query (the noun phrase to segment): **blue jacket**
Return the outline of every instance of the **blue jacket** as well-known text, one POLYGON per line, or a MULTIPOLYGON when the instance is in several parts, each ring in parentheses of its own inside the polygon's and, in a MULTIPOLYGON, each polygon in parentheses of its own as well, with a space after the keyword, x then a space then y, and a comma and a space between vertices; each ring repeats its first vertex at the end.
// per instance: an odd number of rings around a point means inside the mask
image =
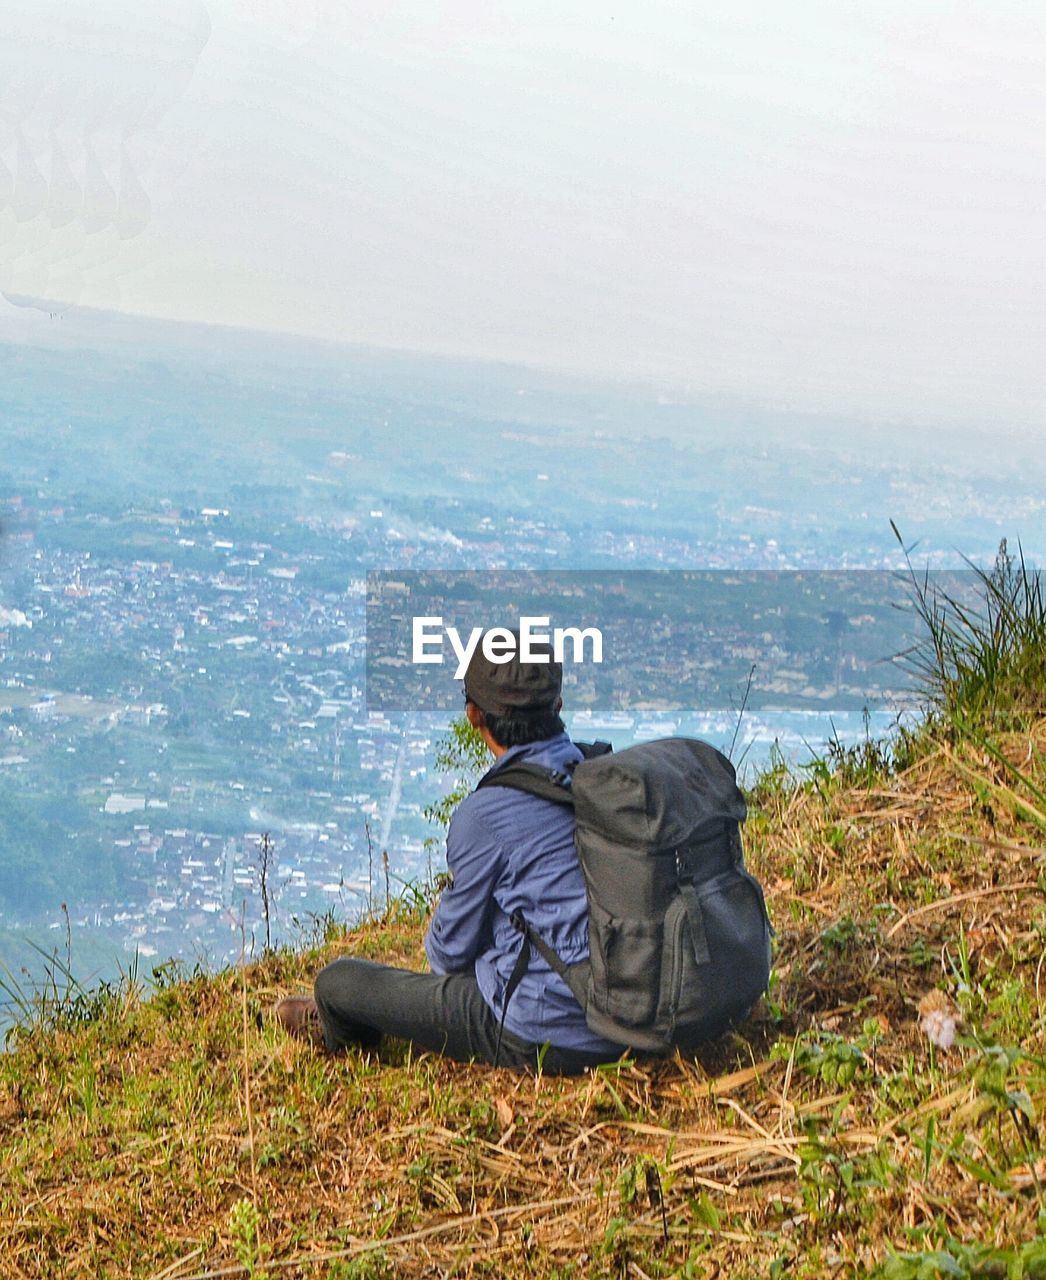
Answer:
MULTIPOLYGON (((480 991, 495 1014, 501 1018, 504 990, 521 946, 521 937, 509 921, 517 910, 568 964, 588 958, 587 899, 574 844, 574 821, 572 811, 510 788, 486 787, 467 796, 454 811, 447 837, 447 863, 453 881, 444 891, 424 941, 432 971, 441 974, 475 971, 480 991)), ((568 987, 534 950, 527 971, 509 1003, 504 1027, 526 1041, 603 1053, 621 1049, 591 1032, 581 1009, 568 987)), ((565 732, 552 738, 508 750, 493 764, 491 774, 515 759, 560 768, 582 757, 565 732)))

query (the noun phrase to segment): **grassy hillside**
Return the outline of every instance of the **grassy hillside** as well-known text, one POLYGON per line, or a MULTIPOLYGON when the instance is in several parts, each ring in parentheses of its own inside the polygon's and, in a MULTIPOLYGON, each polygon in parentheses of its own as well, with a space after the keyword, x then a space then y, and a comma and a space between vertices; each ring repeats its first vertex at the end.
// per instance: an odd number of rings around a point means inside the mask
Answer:
POLYGON ((1031 697, 1008 697, 1004 712, 965 722, 961 706, 936 710, 917 737, 848 750, 833 746, 798 777, 773 770, 755 786, 746 833, 749 864, 764 883, 777 934, 773 986, 751 1024, 694 1055, 655 1062, 623 1061, 572 1081, 457 1065, 392 1044, 381 1055, 324 1056, 276 1031, 262 1015, 279 995, 305 988, 318 965, 343 951, 422 967, 423 905, 396 903, 385 917, 347 932, 333 925, 311 950, 278 953, 238 971, 172 978, 148 994, 130 979, 120 989, 37 1006, 0 1059, 0 1271, 6 1277, 127 1276, 193 1280, 215 1277, 660 1277, 1046 1277, 1046 1166, 1042 1120, 1046 1097, 1046 730, 1034 671, 1031 697))

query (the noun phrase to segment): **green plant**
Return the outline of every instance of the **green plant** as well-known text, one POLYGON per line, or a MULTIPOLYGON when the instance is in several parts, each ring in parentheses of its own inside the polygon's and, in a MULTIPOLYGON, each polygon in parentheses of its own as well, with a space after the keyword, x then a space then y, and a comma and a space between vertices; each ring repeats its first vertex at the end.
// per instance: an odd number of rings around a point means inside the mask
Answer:
POLYGON ((929 712, 955 730, 959 721, 979 725, 994 723, 1002 727, 1017 726, 1046 709, 1046 600, 1041 573, 1028 567, 1019 544, 1016 560, 1002 539, 992 568, 984 569, 965 559, 974 575, 975 599, 969 601, 946 589, 926 571, 918 575, 895 523, 890 525, 904 553, 911 600, 925 634, 895 659, 915 676, 929 712))
POLYGON ((247 1273, 249 1280, 269 1280, 269 1275, 262 1267, 266 1251, 261 1241, 260 1231, 261 1219, 259 1211, 251 1199, 243 1198, 235 1203, 229 1213, 228 1224, 236 1257, 247 1273))
POLYGON ((872 737, 871 726, 873 717, 866 706, 862 713, 864 736, 860 741, 847 744, 841 739, 832 720, 832 735, 825 745, 825 754, 816 756, 802 767, 808 772, 819 792, 824 796, 834 787, 872 787, 895 771, 894 741, 888 737, 872 737))
POLYGON ((441 740, 435 756, 436 771, 449 775, 454 780, 450 792, 422 810, 426 818, 445 830, 457 805, 472 789, 477 779, 490 764, 490 753, 482 737, 463 715, 450 723, 448 736, 441 740))
POLYGON ((824 929, 821 934, 821 940, 826 950, 840 952, 848 950, 859 936, 859 927, 850 916, 845 916, 824 929))
POLYGON ((804 1121, 805 1138, 798 1148, 799 1166, 797 1172, 800 1199, 810 1226, 819 1231, 823 1227, 838 1228, 845 1222, 856 1224, 862 1221, 869 1212, 869 1199, 865 1192, 870 1187, 884 1185, 890 1170, 880 1159, 874 1160, 854 1155, 830 1135, 820 1134, 818 1120, 811 1116, 804 1121))
POLYGON ((1046 1235, 1042 1234, 1046 1223, 1041 1223, 1037 1237, 1012 1248, 1000 1248, 990 1245, 965 1243, 945 1234, 938 1248, 915 1252, 894 1252, 871 1272, 874 1280, 936 1280, 950 1276, 956 1280, 987 1280, 991 1277, 1024 1278, 1028 1280, 1042 1280, 1046 1275, 1046 1235))
MULTIPOLYGON (((781 977, 777 967, 772 967, 769 978, 768 986, 763 998, 768 1015, 772 1023, 776 1026, 780 1026, 785 1019, 785 1008, 780 996, 781 977)), ((777 944, 776 938, 772 940, 772 950, 776 950, 777 944)))
POLYGON ((383 1280, 394 1275, 394 1270, 386 1252, 377 1247, 355 1258, 334 1260, 328 1265, 325 1280, 383 1280))
POLYGON ((653 1207, 660 1206, 664 1196, 671 1188, 674 1179, 664 1163, 647 1154, 641 1154, 624 1166, 618 1177, 617 1184, 619 1199, 623 1205, 631 1205, 642 1190, 645 1194, 653 1207))
POLYGON ((775 799, 785 799, 791 795, 797 784, 796 777, 777 739, 770 746, 768 761, 765 767, 756 774, 748 789, 753 805, 757 808, 768 806, 775 799))
POLYGON ((645 1195, 649 1207, 659 1214, 663 1244, 668 1245, 669 1231, 665 1199, 672 1183, 672 1176, 665 1165, 648 1155, 639 1155, 636 1159, 625 1165, 618 1177, 618 1198, 622 1207, 634 1205, 642 1191, 645 1195))
POLYGON ((867 1019, 860 1034, 852 1044, 842 1036, 831 1032, 812 1032, 796 1037, 793 1047, 781 1041, 771 1049, 771 1057, 776 1060, 794 1059, 794 1066, 809 1076, 818 1078, 825 1083, 845 1085, 854 1081, 858 1074, 871 1072, 875 1049, 881 1033, 876 1019, 867 1019))
POLYGON ((345 926, 338 920, 335 907, 332 903, 321 913, 306 911, 302 917, 295 915, 291 916, 291 925, 296 935, 294 943, 296 949, 318 949, 336 940, 344 931, 345 926))
POLYGON ((70 950, 62 960, 57 950, 48 951, 30 940, 28 945, 41 956, 43 973, 40 979, 32 981, 24 969, 22 982, 5 966, 0 966, 0 989, 13 1016, 5 1035, 6 1040, 37 1030, 47 1033, 72 1030, 107 1018, 117 1018, 141 998, 145 986, 138 976, 139 957, 137 951, 119 978, 86 985, 74 975, 70 950))
POLYGON ((925 939, 921 936, 916 938, 909 948, 908 955, 909 963, 918 968, 926 968, 932 965, 936 959, 936 954, 928 945, 925 939))
POLYGON ((1033 1151, 1038 1139, 1038 1126, 1035 1108, 1027 1089, 1017 1075, 1018 1068, 1025 1063, 1044 1069, 1046 1063, 1018 1047, 978 1043, 978 1054, 966 1065, 980 1094, 998 1112, 1009 1116, 1025 1151, 1033 1151))

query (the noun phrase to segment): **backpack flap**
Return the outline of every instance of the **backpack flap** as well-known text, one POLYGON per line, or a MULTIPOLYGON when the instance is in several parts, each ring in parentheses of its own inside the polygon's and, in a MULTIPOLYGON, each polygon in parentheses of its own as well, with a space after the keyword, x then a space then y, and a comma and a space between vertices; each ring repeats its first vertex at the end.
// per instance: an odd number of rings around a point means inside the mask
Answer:
POLYGON ((607 836, 613 843, 648 850, 678 848, 707 833, 717 821, 742 823, 748 815, 744 798, 736 784, 736 773, 730 761, 711 745, 697 739, 673 738, 639 744, 618 752, 584 760, 574 768, 572 788, 578 823, 587 832, 607 836))

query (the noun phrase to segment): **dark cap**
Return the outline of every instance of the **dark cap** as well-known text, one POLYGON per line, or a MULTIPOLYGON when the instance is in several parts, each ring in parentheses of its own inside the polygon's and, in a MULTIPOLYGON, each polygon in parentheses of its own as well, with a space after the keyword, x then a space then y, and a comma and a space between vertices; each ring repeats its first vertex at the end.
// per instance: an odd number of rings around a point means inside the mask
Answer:
POLYGON ((531 639, 529 645, 531 653, 548 654, 547 662, 521 662, 519 655, 519 632, 512 629, 511 634, 515 639, 515 647, 509 660, 496 664, 484 655, 482 642, 477 646, 464 675, 465 696, 482 710, 496 716, 508 716, 552 709, 561 693, 562 679, 562 664, 553 660, 551 646, 531 639))

